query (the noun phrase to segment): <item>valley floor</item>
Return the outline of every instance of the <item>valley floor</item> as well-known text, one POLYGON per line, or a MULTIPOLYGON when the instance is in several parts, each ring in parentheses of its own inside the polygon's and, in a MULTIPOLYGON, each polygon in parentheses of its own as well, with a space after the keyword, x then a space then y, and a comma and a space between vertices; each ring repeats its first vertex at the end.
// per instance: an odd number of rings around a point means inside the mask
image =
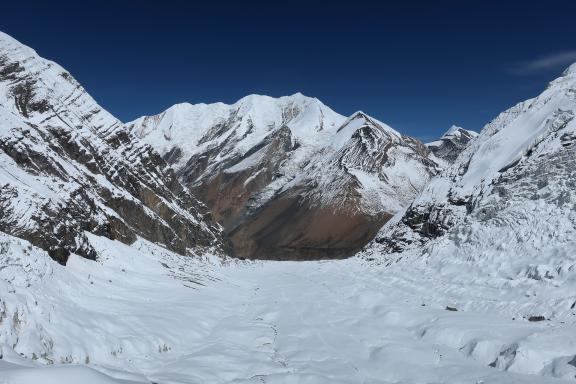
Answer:
POLYGON ((223 264, 214 259, 181 258, 142 240, 132 247, 100 238, 92 238, 103 256, 97 264, 74 256, 65 268, 51 262, 44 253, 19 240, 5 238, 0 273, 0 333, 3 358, 0 362, 0 383, 160 383, 551 383, 574 382, 576 371, 576 318, 570 310, 558 311, 559 299, 575 294, 551 280, 522 279, 511 283, 495 276, 471 279, 464 266, 434 266, 424 260, 400 261, 389 266, 372 264, 360 259, 314 262, 231 262, 223 264), (527 316, 543 314, 552 320, 529 322, 527 316))

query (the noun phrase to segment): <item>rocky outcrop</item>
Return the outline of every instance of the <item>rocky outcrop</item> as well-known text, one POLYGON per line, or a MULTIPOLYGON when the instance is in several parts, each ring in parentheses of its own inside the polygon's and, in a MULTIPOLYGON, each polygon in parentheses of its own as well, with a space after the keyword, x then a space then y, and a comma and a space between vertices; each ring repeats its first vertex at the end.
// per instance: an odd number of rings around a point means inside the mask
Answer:
POLYGON ((174 172, 154 149, 137 138, 119 121, 101 108, 72 77, 69 73, 55 63, 42 59, 32 50, 6 35, 0 33, 0 230, 25 239, 46 250, 57 261, 64 263, 72 252, 92 259, 98 257, 83 233, 88 232, 130 243, 139 236, 160 244, 181 254, 185 254, 199 247, 222 247, 220 229, 212 221, 206 208, 192 197, 179 182, 174 172))

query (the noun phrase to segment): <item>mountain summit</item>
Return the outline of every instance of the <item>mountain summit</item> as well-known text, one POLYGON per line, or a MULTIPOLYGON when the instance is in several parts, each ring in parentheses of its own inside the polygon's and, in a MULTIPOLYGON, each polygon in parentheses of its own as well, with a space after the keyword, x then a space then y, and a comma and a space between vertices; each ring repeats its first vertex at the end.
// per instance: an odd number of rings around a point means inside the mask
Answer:
POLYGON ((426 144, 426 145, 435 156, 450 163, 454 162, 460 153, 467 147, 471 140, 478 136, 477 132, 472 131, 453 125, 449 130, 442 135, 440 139, 426 144))

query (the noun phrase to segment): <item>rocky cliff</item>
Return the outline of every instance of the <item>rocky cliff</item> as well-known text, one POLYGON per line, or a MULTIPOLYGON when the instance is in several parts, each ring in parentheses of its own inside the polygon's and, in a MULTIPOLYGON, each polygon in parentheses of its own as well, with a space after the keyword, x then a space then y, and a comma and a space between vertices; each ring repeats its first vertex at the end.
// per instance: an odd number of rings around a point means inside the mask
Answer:
POLYGON ((173 171, 155 150, 132 134, 122 123, 100 107, 71 75, 57 64, 39 57, 36 52, 8 36, 0 32, 0 230, 28 240, 33 244, 47 250, 55 260, 65 263, 70 253, 76 253, 88 258, 97 256, 84 235, 88 232, 118 240, 128 244, 142 237, 182 254, 190 252, 199 247, 222 248, 220 229, 211 219, 205 207, 191 196, 186 188, 182 187, 173 171))

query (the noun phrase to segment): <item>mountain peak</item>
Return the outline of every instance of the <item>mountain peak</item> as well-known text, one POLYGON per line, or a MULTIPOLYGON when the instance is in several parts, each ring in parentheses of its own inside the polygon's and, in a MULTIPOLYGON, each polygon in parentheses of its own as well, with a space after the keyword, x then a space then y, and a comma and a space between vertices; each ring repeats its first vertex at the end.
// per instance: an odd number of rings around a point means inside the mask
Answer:
MULTIPOLYGON (((323 106, 324 105, 319 99, 307 96, 299 92, 290 95, 275 97, 253 93, 245 96, 231 103, 217 102, 209 102, 211 103, 201 102, 197 103, 183 102, 175 104, 166 109, 169 111, 180 110, 184 111, 189 110, 206 108, 211 109, 216 108, 237 107, 250 105, 260 109, 267 108, 274 104, 281 105, 285 104, 287 102, 293 102, 299 104, 308 104, 315 103, 323 106)), ((126 122, 129 125, 133 122, 126 122)))
POLYGON ((401 134, 386 124, 373 118, 362 111, 357 111, 348 117, 344 123, 338 128, 337 133, 332 140, 332 146, 339 148, 344 146, 356 131, 368 127, 379 131, 386 132, 391 137, 401 138, 401 134))
POLYGON ((567 76, 576 74, 576 62, 572 64, 563 72, 563 76, 567 76))
POLYGON ((144 116, 126 124, 134 133, 152 145, 164 155, 177 147, 183 161, 198 153, 205 151, 207 147, 225 145, 221 157, 230 160, 238 156, 242 156, 276 130, 286 126, 300 145, 319 146, 325 136, 331 136, 346 118, 332 110, 316 98, 311 98, 299 92, 292 95, 276 98, 264 95, 252 94, 244 97, 232 104, 217 103, 209 104, 190 104, 186 103, 171 107, 166 112, 153 116, 144 116))
POLYGON ((452 125, 444 134, 443 137, 449 135, 453 134, 458 131, 460 130, 464 130, 465 129, 461 127, 456 125, 452 125))
POLYGON ((364 121, 363 122, 362 124, 368 124, 376 126, 386 126, 385 124, 378 121, 367 114, 360 110, 359 110, 350 115, 339 130, 340 131, 341 130, 346 126, 353 122, 360 120, 364 121))
POLYGON ((288 97, 295 98, 311 98, 298 91, 288 97))
POLYGON ((457 125, 453 125, 437 140, 432 142, 426 143, 426 145, 434 155, 441 159, 451 162, 455 161, 457 157, 466 147, 471 140, 478 136, 478 132, 467 130, 457 125))
POLYGON ((351 121, 357 119, 363 119, 368 121, 372 121, 373 120, 370 116, 363 112, 363 111, 360 110, 355 112, 351 115, 350 116, 348 120, 351 121))
POLYGON ((300 102, 304 102, 311 101, 322 103, 316 98, 310 97, 305 95, 300 92, 293 93, 295 94, 276 97, 259 94, 250 94, 243 97, 231 105, 241 104, 248 102, 258 102, 262 101, 275 102, 291 101, 300 102))
POLYGON ((449 139, 453 137, 458 136, 458 137, 462 135, 469 136, 470 138, 478 136, 478 133, 474 131, 468 130, 459 126, 455 125, 453 125, 441 136, 441 140, 444 139, 449 139))

